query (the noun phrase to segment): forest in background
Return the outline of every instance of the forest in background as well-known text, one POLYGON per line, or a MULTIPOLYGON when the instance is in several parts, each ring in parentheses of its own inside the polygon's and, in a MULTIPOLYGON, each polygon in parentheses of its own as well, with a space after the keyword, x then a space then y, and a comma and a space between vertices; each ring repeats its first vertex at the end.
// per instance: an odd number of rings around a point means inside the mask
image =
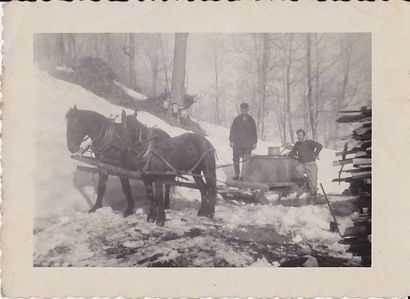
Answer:
POLYGON ((34 38, 34 62, 40 69, 47 70, 60 66, 75 68, 87 57, 99 58, 109 66, 116 81, 149 97, 157 97, 165 91, 169 93, 171 100, 181 106, 185 95, 195 95, 194 102, 189 108, 189 114, 193 119, 204 120, 228 127, 239 112, 239 103, 248 102, 258 128, 259 138, 287 144, 295 141, 294 131, 300 127, 305 129, 309 137, 322 143, 327 148, 338 148, 338 138, 351 131, 347 126, 339 127, 335 122, 340 110, 356 109, 371 104, 371 35, 367 33, 237 33, 224 34, 210 33, 58 33, 52 34, 36 34, 34 38))

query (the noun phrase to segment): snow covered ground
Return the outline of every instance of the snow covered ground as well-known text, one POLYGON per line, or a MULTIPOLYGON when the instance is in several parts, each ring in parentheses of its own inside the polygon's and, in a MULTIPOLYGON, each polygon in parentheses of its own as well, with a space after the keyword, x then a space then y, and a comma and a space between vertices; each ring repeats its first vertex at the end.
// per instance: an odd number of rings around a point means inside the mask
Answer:
POLYGON ((132 97, 133 98, 137 100, 143 101, 144 100, 148 98, 145 95, 141 94, 134 90, 128 88, 122 84, 116 81, 113 81, 114 83, 115 84, 123 89, 125 93, 132 97))
MULTIPOLYGON (((175 187, 171 195, 171 210, 167 212, 167 220, 164 228, 145 222, 147 205, 144 188, 140 182, 132 182, 132 190, 136 205, 136 212, 125 219, 121 213, 125 208, 126 202, 117 178, 109 178, 103 208, 92 214, 86 213, 95 199, 96 176, 76 171, 77 162, 71 159, 66 146, 66 130, 65 113, 75 104, 81 109, 90 109, 108 116, 120 115, 122 109, 76 85, 53 78, 39 71, 35 76, 35 97, 37 105, 34 119, 39 120, 34 125, 37 132, 35 147, 37 151, 35 158, 37 173, 34 182, 36 190, 33 232, 34 236, 33 262, 35 266, 250 266, 277 266, 285 260, 307 254, 317 257, 320 265, 357 265, 357 260, 345 251, 345 246, 337 243, 340 237, 329 231, 329 223, 332 219, 326 206, 313 206, 293 207, 262 205, 245 205, 218 199, 215 218, 211 220, 196 216, 200 197, 196 190, 175 187), (77 188, 85 188, 84 196, 80 194, 77 188)), ((228 129, 206 123, 200 123, 209 135, 209 139, 217 149, 218 164, 231 163, 231 150, 228 144, 228 129)), ((333 168, 334 151, 324 150, 319 161, 320 178, 328 192, 338 192, 346 188, 330 182, 337 174, 337 169, 333 168)), ((145 112, 139 112, 138 119, 147 125, 160 127, 173 136, 181 134, 184 130, 170 126, 160 119, 145 112)), ((261 141, 255 153, 266 154, 268 144, 261 141)), ((339 217, 342 229, 352 224, 350 217, 339 217)), ((224 180, 227 171, 218 170, 218 179, 224 180)))

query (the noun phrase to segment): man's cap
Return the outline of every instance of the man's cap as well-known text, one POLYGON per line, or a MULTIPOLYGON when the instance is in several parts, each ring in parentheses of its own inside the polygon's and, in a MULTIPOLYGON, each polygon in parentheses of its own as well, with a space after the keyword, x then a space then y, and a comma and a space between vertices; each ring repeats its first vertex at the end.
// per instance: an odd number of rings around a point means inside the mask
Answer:
POLYGON ((250 108, 249 107, 248 103, 241 103, 240 105, 240 109, 244 109, 243 110, 250 108))
POLYGON ((301 129, 297 129, 296 131, 297 135, 299 133, 303 133, 305 136, 306 134, 304 130, 300 128, 301 129))

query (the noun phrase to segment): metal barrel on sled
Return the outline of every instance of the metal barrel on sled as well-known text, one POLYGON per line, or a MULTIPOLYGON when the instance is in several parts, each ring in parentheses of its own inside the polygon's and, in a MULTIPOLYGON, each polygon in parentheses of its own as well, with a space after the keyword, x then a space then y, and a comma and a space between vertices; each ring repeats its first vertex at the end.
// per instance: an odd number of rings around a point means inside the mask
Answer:
POLYGON ((270 154, 266 155, 253 155, 245 156, 242 169, 242 176, 241 180, 227 180, 226 184, 226 188, 220 189, 219 192, 225 199, 231 199, 257 203, 279 203, 282 197, 298 190, 298 184, 294 176, 297 163, 294 159, 278 154, 270 154), (269 198, 268 194, 273 195, 275 200, 269 198))

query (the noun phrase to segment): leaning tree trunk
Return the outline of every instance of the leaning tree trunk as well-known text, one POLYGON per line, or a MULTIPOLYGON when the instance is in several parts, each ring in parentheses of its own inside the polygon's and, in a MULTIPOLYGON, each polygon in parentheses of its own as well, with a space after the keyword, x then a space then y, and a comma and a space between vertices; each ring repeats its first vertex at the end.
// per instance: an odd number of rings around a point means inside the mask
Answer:
POLYGON ((314 109, 314 105, 312 99, 312 90, 311 69, 311 42, 310 35, 308 32, 306 36, 307 38, 307 54, 306 58, 307 66, 307 73, 308 101, 309 112, 310 118, 310 122, 312 133, 312 140, 316 140, 315 124, 314 109))
POLYGON ((183 102, 185 94, 185 73, 186 57, 186 53, 187 41, 188 33, 176 33, 175 35, 174 58, 172 75, 172 79, 171 96, 172 102, 177 104, 179 107, 183 107, 183 102))

